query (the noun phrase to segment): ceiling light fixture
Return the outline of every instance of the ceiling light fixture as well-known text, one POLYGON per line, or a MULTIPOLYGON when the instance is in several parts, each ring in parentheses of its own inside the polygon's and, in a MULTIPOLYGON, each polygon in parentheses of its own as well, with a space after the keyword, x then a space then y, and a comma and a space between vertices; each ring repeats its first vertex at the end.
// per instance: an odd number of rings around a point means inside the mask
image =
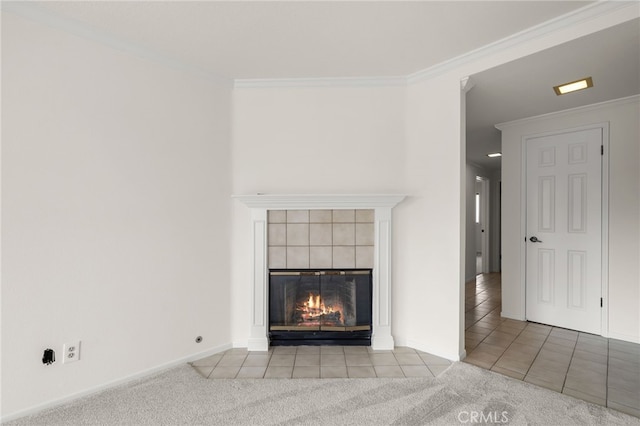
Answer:
POLYGON ((576 91, 581 90, 588 88, 593 87, 592 77, 589 77, 561 85, 557 86, 554 86, 554 90, 557 95, 561 95, 576 91))
POLYGON ((503 155, 499 152, 495 153, 491 153, 486 155, 491 158, 497 157, 501 157, 503 155))

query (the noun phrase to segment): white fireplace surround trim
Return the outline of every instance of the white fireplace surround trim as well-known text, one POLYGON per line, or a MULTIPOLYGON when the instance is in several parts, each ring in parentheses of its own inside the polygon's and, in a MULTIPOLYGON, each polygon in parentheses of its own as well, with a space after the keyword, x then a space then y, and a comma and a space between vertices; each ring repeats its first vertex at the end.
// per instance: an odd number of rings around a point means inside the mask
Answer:
POLYGON ((257 194, 255 195, 234 195, 233 197, 249 207, 251 211, 252 257, 252 280, 251 284, 252 306, 251 328, 247 346, 249 351, 267 351, 269 347, 268 333, 267 306, 268 265, 267 260, 267 210, 298 210, 371 209, 375 210, 374 221, 374 265, 372 277, 373 285, 372 314, 373 326, 371 345, 374 350, 393 350, 394 340, 391 334, 391 252, 392 208, 403 200, 407 196, 396 194, 323 194, 319 195, 297 194, 288 195, 274 194, 257 194))

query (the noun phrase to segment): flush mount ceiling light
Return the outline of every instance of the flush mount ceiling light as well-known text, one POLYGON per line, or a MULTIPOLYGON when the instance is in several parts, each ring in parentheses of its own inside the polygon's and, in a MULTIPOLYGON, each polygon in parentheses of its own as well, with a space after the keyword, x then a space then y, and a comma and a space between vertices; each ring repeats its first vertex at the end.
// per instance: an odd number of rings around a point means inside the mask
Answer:
POLYGON ((491 158, 497 157, 501 157, 503 155, 499 152, 495 153, 491 153, 486 155, 491 158))
POLYGON ((582 79, 561 85, 557 86, 554 86, 554 90, 557 95, 561 95, 576 91, 581 90, 588 88, 593 87, 593 82, 591 77, 587 77, 582 79))

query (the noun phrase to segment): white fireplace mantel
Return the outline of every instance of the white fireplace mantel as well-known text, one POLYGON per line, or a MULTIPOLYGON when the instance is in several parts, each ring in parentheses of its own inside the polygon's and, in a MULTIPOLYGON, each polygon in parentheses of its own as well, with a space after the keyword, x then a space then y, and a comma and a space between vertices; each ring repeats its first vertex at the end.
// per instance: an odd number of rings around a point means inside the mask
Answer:
POLYGON ((403 200, 407 196, 394 194, 361 194, 353 195, 341 194, 301 195, 258 194, 254 195, 236 195, 232 197, 249 207, 251 211, 252 243, 252 312, 251 327, 248 345, 249 351, 267 351, 269 346, 268 336, 267 299, 268 271, 267 252, 267 214, 268 210, 354 209, 371 209, 375 211, 374 219, 375 225, 373 283, 373 296, 372 301, 373 315, 372 348, 376 350, 390 350, 394 348, 394 340, 391 334, 391 252, 392 208, 403 200))

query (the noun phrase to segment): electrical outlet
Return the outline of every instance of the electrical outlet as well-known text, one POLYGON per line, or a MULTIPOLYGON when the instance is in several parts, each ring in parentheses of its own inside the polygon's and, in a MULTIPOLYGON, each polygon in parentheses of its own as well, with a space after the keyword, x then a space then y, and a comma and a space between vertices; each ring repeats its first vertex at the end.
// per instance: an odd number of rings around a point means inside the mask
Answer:
POLYGON ((64 364, 80 360, 80 341, 75 341, 75 342, 64 344, 63 351, 64 356, 63 361, 64 364))

